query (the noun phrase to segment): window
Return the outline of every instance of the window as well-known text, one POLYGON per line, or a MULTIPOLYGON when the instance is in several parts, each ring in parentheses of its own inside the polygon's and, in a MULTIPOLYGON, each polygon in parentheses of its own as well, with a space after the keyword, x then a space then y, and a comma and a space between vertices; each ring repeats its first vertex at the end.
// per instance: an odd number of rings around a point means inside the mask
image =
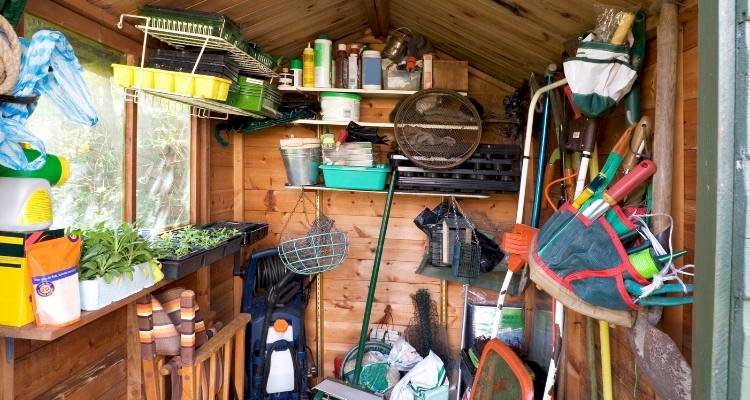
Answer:
POLYGON ((136 213, 139 226, 156 230, 189 223, 190 169, 190 114, 187 106, 175 102, 143 94, 138 101, 137 157, 136 213))
POLYGON ((83 76, 92 94, 100 119, 98 124, 92 127, 85 127, 69 122, 54 105, 42 97, 37 108, 28 121, 27 125, 31 132, 43 140, 48 152, 67 158, 71 165, 71 177, 66 183, 53 189, 54 227, 61 227, 87 225, 102 221, 120 221, 123 217, 123 169, 124 95, 122 89, 111 83, 112 70, 111 63, 123 63, 125 58, 123 54, 93 41, 27 14, 24 18, 24 31, 27 38, 42 29, 51 29, 63 32, 73 47, 84 70, 83 76))

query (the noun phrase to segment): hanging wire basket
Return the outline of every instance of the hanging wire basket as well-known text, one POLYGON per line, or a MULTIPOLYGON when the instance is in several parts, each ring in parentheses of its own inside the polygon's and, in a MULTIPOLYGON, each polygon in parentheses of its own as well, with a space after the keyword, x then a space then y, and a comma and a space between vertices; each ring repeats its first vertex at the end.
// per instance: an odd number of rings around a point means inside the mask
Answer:
POLYGON ((303 212, 307 217, 307 211, 304 205, 304 201, 308 201, 303 192, 284 226, 282 230, 282 239, 278 246, 280 258, 287 269, 298 274, 309 275, 325 272, 335 268, 343 262, 349 252, 348 233, 335 228, 333 219, 321 214, 309 225, 309 229, 303 236, 293 237, 288 237, 287 228, 292 216, 301 203, 303 207, 303 212))

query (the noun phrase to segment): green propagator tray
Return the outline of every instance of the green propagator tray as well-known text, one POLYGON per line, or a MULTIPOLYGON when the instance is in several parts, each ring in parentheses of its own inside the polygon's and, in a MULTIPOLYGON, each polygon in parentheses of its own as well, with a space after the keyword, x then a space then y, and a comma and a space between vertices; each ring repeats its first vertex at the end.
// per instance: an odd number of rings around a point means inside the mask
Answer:
POLYGON ((389 165, 380 165, 373 167, 358 167, 334 165, 321 165, 320 168, 323 171, 325 186, 331 188, 359 190, 374 190, 372 191, 384 190, 387 176, 390 171, 389 165))

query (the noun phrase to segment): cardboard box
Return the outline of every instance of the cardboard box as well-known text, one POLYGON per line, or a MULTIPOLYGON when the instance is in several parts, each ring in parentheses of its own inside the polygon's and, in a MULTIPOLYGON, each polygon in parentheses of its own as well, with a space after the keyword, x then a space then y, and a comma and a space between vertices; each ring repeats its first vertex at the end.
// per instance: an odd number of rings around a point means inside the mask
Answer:
POLYGON ((432 62, 432 87, 436 89, 449 89, 463 92, 467 92, 469 87, 468 82, 468 61, 462 61, 442 60, 434 59, 432 62))
MULTIPOLYGON (((34 322, 34 315, 32 305, 31 279, 27 263, 24 242, 33 232, 10 232, 0 231, 0 305, 0 325, 21 326, 34 322)), ((44 238, 48 239, 57 238, 64 236, 64 229, 46 231, 44 238)))

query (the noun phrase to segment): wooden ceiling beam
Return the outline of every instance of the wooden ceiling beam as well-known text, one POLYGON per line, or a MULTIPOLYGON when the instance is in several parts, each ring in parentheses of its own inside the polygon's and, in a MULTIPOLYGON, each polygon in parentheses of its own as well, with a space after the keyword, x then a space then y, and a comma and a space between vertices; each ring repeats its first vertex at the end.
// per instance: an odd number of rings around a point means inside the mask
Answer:
POLYGON ((389 25, 389 0, 364 0, 368 23, 375 37, 382 37, 387 36, 389 25))

